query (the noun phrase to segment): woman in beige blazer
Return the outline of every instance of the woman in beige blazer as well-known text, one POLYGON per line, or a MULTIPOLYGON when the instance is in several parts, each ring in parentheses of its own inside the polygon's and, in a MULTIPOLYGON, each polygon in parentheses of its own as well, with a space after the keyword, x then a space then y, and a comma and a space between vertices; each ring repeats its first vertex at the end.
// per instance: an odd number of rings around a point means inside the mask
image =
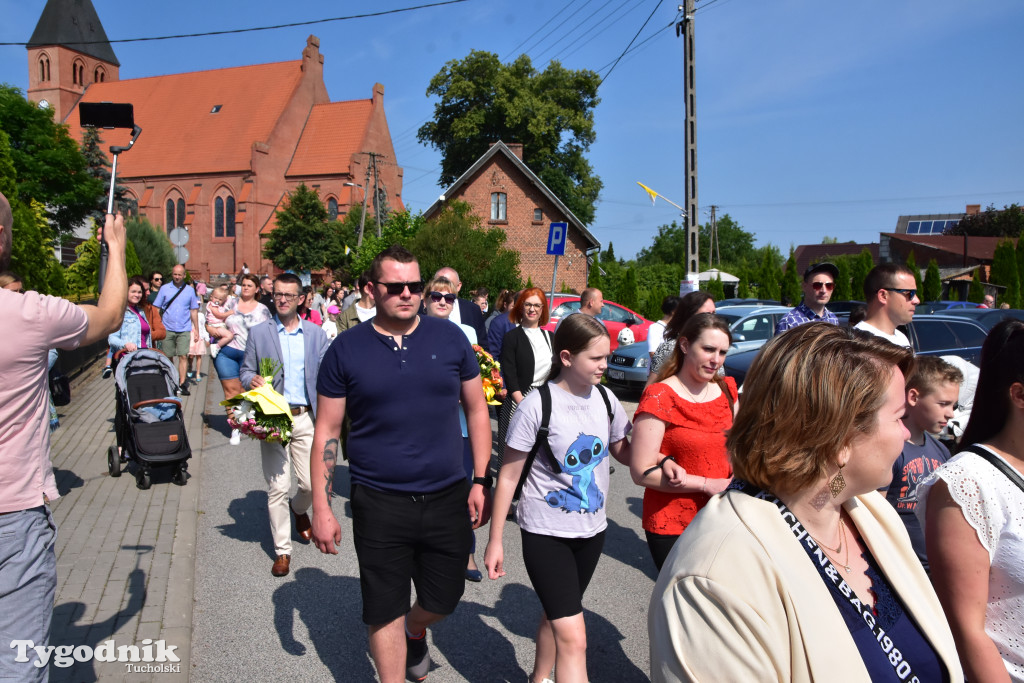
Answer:
POLYGON ((769 342, 753 364, 744 387, 743 400, 727 442, 736 480, 728 490, 712 499, 683 534, 662 568, 648 613, 653 681, 963 681, 963 675, 943 612, 896 513, 876 490, 888 482, 907 435, 901 420, 904 410, 904 375, 914 364, 911 352, 886 341, 819 322, 795 328, 769 342))

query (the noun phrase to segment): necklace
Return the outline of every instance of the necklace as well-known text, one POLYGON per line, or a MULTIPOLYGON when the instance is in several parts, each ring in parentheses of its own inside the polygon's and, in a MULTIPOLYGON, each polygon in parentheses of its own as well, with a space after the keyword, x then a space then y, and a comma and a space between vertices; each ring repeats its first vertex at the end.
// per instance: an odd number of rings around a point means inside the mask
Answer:
POLYGON ((682 387, 690 397, 694 403, 700 403, 702 398, 706 395, 710 383, 705 383, 704 387, 699 394, 696 395, 692 392, 689 389, 681 379, 677 378, 681 387, 682 387))
POLYGON ((843 533, 842 518, 841 514, 837 522, 837 530, 839 537, 839 543, 836 548, 828 546, 812 535, 812 539, 822 548, 837 554, 842 552, 843 544, 843 533))
MULTIPOLYGON (((829 549, 819 543, 819 544, 829 557, 839 563, 847 573, 851 573, 852 570, 849 564, 849 543, 846 543, 846 549, 843 562, 839 562, 837 552, 834 558, 831 553, 828 552, 829 549)), ((841 519, 840 524, 841 536, 839 548, 842 548, 843 544, 846 539, 846 528, 841 519)), ((813 540, 817 542, 817 538, 813 540)))

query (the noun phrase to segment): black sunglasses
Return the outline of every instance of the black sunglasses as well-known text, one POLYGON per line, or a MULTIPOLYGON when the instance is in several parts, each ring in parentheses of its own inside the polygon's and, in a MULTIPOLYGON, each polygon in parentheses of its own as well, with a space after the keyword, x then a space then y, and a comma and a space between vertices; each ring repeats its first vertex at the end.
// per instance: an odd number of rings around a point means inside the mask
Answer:
POLYGON ((885 290, 902 294, 906 297, 907 301, 913 300, 917 295, 917 289, 912 289, 890 288, 886 287, 885 290))
POLYGON ((403 294, 404 290, 408 287, 410 294, 415 295, 422 294, 424 287, 424 282, 422 281, 402 282, 377 282, 376 284, 383 286, 389 295, 396 296, 403 294))
POLYGON ((449 304, 453 304, 456 301, 457 295, 453 293, 444 293, 436 291, 431 291, 429 294, 430 299, 435 303, 439 303, 443 300, 449 304))

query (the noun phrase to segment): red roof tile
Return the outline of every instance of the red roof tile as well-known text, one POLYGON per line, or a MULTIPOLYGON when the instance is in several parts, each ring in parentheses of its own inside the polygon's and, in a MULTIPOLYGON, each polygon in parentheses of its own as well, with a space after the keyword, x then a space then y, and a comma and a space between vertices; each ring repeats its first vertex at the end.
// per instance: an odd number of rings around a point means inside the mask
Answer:
MULTIPOLYGON (((301 61, 281 62, 100 83, 90 85, 81 101, 91 102, 131 102, 134 106, 134 119, 143 131, 133 150, 119 157, 118 175, 130 178, 249 170, 253 141, 266 141, 302 77, 301 61), (217 104, 221 109, 216 113, 211 113, 217 104)), ((128 130, 106 130, 102 132, 105 147, 126 143, 130 136, 128 130)), ((72 138, 80 141, 82 132, 75 109, 67 119, 72 138)))
MULTIPOLYGON (((964 236, 948 235, 911 235, 899 233, 883 233, 892 239, 911 244, 917 244, 953 254, 964 255, 965 240, 964 236)), ((982 261, 992 261, 995 250, 999 243, 1007 239, 1016 244, 1016 238, 977 236, 967 236, 966 241, 966 257, 982 261)))
POLYGON ((366 132, 372 110, 372 100, 356 100, 314 105, 302 134, 286 176, 334 175, 348 172, 352 155, 359 152, 366 132))

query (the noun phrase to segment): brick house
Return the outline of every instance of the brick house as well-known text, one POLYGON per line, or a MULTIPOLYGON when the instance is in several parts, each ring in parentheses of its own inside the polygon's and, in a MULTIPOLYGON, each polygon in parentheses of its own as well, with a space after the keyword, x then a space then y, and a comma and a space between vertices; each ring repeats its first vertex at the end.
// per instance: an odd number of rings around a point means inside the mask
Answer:
MULTIPOLYGON (((138 206, 138 213, 163 230, 184 227, 189 231, 187 269, 201 279, 241 270, 245 262, 256 273, 271 273, 274 267, 262 257, 262 243, 275 225, 275 213, 289 192, 302 183, 317 190, 332 216, 344 215, 353 203, 363 203, 362 188, 376 186, 392 208, 402 210, 402 169, 397 165, 383 105, 384 85, 374 84, 370 99, 331 102, 323 78, 324 59, 316 36, 309 36, 298 60, 124 80, 119 79, 119 65, 90 0, 48 0, 28 47, 29 75, 28 99, 53 107, 56 120, 67 124, 72 138, 82 140, 77 111, 78 102, 132 102, 136 124, 144 130, 133 149, 118 158, 118 180, 138 206), (370 165, 377 175, 370 181, 370 165)), ((128 142, 128 130, 103 130, 103 147, 128 142)))
POLYGON ((438 215, 449 201, 461 200, 471 205, 484 226, 500 228, 506 232, 508 247, 519 251, 521 275, 524 281, 530 278, 535 285, 547 290, 552 280, 554 257, 546 254, 550 222, 565 222, 569 225, 564 256, 559 258, 556 291, 566 286, 578 292, 585 288, 588 278, 588 254, 600 250, 601 244, 563 203, 523 162, 521 144, 496 142, 423 213, 425 218, 430 219, 438 215))

